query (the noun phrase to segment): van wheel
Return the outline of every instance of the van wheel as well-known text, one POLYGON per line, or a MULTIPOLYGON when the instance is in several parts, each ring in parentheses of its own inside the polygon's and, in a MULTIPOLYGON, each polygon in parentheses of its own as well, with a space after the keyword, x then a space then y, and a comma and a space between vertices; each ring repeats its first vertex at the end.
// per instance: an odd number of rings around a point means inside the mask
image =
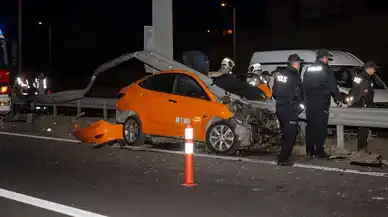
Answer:
POLYGON ((235 134, 234 129, 228 122, 224 120, 219 120, 221 121, 217 121, 211 125, 208 129, 206 133, 206 144, 208 149, 216 154, 227 155, 235 154, 239 148, 240 144, 238 140, 238 136, 235 134))
POLYGON ((145 138, 141 128, 141 123, 140 119, 136 116, 129 116, 125 121, 123 125, 123 138, 126 145, 133 146, 140 146, 144 144, 145 138))

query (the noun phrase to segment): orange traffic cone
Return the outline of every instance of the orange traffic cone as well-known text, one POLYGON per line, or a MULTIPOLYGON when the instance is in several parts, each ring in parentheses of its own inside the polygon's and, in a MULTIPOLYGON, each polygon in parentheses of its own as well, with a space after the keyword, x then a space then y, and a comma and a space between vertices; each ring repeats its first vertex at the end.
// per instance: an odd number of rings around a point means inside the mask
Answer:
POLYGON ((186 124, 185 133, 185 183, 182 185, 188 187, 193 187, 197 185, 197 184, 194 183, 193 166, 193 152, 194 148, 193 139, 193 129, 191 125, 190 124, 186 124))

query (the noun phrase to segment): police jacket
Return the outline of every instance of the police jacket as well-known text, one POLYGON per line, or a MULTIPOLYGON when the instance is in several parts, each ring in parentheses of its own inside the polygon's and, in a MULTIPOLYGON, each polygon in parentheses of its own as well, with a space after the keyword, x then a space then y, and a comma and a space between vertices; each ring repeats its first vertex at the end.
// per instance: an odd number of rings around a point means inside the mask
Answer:
POLYGON ((289 103, 300 102, 303 100, 303 95, 301 85, 302 84, 301 80, 300 75, 297 69, 293 68, 292 66, 288 66, 286 69, 280 72, 275 77, 273 88, 273 95, 276 101, 276 103, 283 104, 289 103))
POLYGON ((328 96, 332 95, 337 101, 341 101, 341 96, 338 88, 336 79, 333 71, 330 66, 326 64, 319 60, 318 60, 310 66, 309 66, 304 74, 303 81, 303 89, 307 97, 309 96, 313 97, 317 95, 323 95, 328 96))
POLYGON ((354 77, 351 91, 350 92, 350 98, 351 106, 354 107, 370 107, 373 105, 374 93, 372 78, 367 72, 363 71, 363 72, 358 75, 358 76, 354 77))

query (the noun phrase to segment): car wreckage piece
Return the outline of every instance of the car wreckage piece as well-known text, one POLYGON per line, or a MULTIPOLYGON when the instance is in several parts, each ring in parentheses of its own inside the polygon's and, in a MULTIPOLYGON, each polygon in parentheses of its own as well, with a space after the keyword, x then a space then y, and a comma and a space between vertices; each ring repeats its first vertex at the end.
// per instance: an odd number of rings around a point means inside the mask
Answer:
MULTIPOLYGON (((216 102, 227 105, 233 115, 230 119, 224 120, 211 120, 207 126, 209 132, 216 127, 221 125, 232 127, 234 133, 238 138, 238 148, 255 148, 261 146, 265 143, 273 143, 273 139, 279 139, 280 134, 278 121, 274 112, 274 105, 258 101, 252 101, 245 99, 232 91, 225 90, 224 88, 218 86, 214 79, 187 66, 178 62, 167 58, 155 52, 144 51, 140 51, 123 55, 108 62, 102 65, 96 69, 87 87, 85 88, 84 93, 87 94, 93 85, 98 75, 116 66, 133 58, 138 59, 148 66, 159 71, 163 71, 180 70, 195 75, 216 98, 216 102), (227 123, 225 124, 217 124, 218 123, 227 123)), ((95 143, 108 142, 108 140, 122 140, 124 132, 123 127, 125 120, 135 114, 132 112, 122 112, 118 111, 116 117, 117 124, 110 124, 101 121, 96 122, 85 128, 74 130, 74 135, 83 142, 88 143, 95 143), (100 139, 96 138, 104 134, 101 132, 110 132, 110 136, 102 136, 100 139)), ((221 151, 213 149, 214 152, 224 154, 233 154, 237 149, 234 147, 226 151, 221 151)))
POLYGON ((120 124, 112 124, 108 122, 103 120, 99 120, 99 121, 94 122, 87 127, 85 128, 79 128, 78 124, 73 126, 73 135, 79 140, 85 143, 90 143, 100 145, 108 143, 114 141, 118 141, 122 140, 123 130, 123 126, 120 124))

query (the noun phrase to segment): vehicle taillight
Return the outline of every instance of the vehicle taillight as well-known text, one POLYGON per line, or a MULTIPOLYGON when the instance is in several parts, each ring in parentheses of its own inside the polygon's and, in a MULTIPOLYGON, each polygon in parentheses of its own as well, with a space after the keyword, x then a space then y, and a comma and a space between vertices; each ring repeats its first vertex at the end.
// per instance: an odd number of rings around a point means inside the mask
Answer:
POLYGON ((1 86, 0 90, 0 94, 10 94, 11 90, 10 86, 1 86))

